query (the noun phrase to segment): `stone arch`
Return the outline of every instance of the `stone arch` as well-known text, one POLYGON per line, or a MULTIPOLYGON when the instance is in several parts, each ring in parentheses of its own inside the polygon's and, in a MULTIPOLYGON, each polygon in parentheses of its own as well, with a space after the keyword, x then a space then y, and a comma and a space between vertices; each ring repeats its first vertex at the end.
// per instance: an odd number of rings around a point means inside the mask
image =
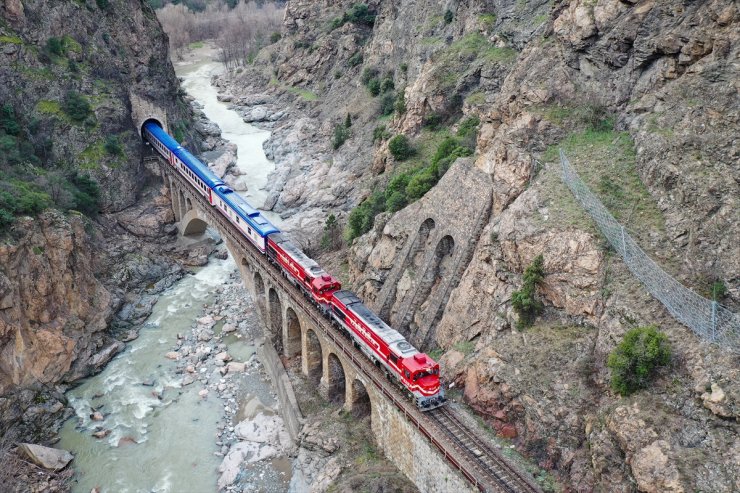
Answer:
POLYGON ((190 210, 185 214, 181 220, 182 228, 182 233, 184 236, 201 234, 204 233, 207 227, 207 223, 199 217, 197 210, 190 210))
MULTIPOLYGON (((380 317, 385 320, 392 319, 394 305, 404 300, 398 298, 399 296, 398 285, 404 277, 412 277, 411 272, 418 272, 422 266, 424 256, 431 231, 437 226, 433 218, 427 218, 420 226, 411 246, 403 262, 397 282, 391 284, 392 290, 380 311, 380 317)), ((413 289, 408 292, 401 293, 401 298, 408 296, 413 294, 413 289)))
POLYGON ((274 346, 279 355, 283 352, 282 329, 283 325, 282 308, 282 304, 277 291, 271 286, 268 293, 269 331, 274 346))
POLYGON ((193 206, 190 197, 186 197, 186 212, 193 210, 193 206))
POLYGON ((326 375, 326 382, 327 396, 329 400, 337 404, 342 405, 345 403, 346 395, 346 375, 341 360, 332 352, 327 356, 326 375))
POLYGON ((241 266, 246 270, 244 271, 251 271, 251 266, 247 260, 246 257, 242 257, 240 262, 241 266))
POLYGON ((319 339, 315 332, 311 329, 307 329, 304 333, 304 347, 302 365, 303 372, 308 378, 311 383, 318 384, 322 376, 323 368, 322 347, 319 339))
POLYGON ((151 117, 151 116, 147 118, 141 123, 139 130, 140 135, 143 139, 144 130, 144 126, 148 123, 154 123, 160 127, 161 128, 165 129, 166 127, 163 123, 160 118, 156 117, 151 117))
POLYGON ((255 271, 253 279, 254 283, 254 293, 255 301, 257 308, 261 315, 263 320, 266 320, 265 313, 266 313, 265 298, 265 285, 263 279, 261 275, 258 271, 255 271))
POLYGON ((284 355, 290 358, 291 357, 302 354, 301 341, 301 326, 300 321, 292 307, 287 307, 285 313, 285 331, 283 347, 284 345, 284 355))
MULTIPOLYGON (((418 334, 423 316, 429 304, 433 300, 445 277, 451 274, 452 262, 455 245, 452 235, 445 235, 438 242, 433 255, 418 286, 414 301, 401 327, 402 331, 407 331, 411 334, 413 343, 420 345, 425 341, 419 341, 418 334)), ((421 338, 426 339, 430 332, 427 327, 426 335, 421 338)))
POLYGON ((363 382, 356 377, 352 382, 350 409, 355 418, 363 418, 371 415, 372 405, 369 394, 363 382))

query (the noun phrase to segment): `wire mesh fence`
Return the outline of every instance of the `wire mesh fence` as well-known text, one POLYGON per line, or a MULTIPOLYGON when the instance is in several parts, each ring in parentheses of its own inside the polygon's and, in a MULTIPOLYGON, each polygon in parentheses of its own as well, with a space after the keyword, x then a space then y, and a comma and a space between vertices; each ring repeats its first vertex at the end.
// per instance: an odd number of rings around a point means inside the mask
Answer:
POLYGON ((650 293, 659 300, 676 319, 691 329, 701 338, 723 346, 735 353, 740 353, 740 316, 716 302, 703 297, 683 285, 667 273, 646 254, 583 182, 561 149, 560 156, 563 179, 583 208, 588 212, 614 249, 621 255, 628 268, 645 286, 650 293))

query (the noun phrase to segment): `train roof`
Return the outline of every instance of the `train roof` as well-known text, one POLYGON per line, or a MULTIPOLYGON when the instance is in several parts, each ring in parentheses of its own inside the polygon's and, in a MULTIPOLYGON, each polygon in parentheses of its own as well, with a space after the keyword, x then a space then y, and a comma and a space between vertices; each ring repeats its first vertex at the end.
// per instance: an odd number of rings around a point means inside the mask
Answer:
POLYGON ((326 275, 328 275, 324 269, 318 265, 316 261, 307 256, 304 252, 284 236, 280 234, 271 235, 271 240, 278 245, 291 256, 291 258, 301 266, 305 270, 311 273, 315 277, 326 275))
POLYGON ((216 188, 217 195, 226 203, 246 222, 259 234, 263 237, 273 233, 279 233, 279 230, 262 215, 259 211, 254 208, 241 196, 226 186, 216 188))
POLYGON ((219 178, 203 163, 194 156, 172 137, 168 134, 158 125, 152 122, 145 124, 144 128, 163 144, 199 177, 210 189, 224 184, 223 180, 219 178))
POLYGON ((405 358, 419 353, 399 332, 389 326, 373 312, 369 308, 363 304, 359 297, 350 291, 336 291, 333 296, 339 301, 358 318, 370 328, 398 355, 405 358))

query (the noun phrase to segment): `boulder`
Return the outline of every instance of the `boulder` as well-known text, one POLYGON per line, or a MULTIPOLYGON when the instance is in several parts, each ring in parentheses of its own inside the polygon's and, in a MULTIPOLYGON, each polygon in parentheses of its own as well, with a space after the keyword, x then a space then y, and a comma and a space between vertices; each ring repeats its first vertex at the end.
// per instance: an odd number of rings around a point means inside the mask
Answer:
POLYGON ((65 450, 57 449, 34 444, 23 443, 18 446, 18 451, 32 462, 37 465, 46 469, 58 471, 67 466, 74 457, 71 453, 65 450))

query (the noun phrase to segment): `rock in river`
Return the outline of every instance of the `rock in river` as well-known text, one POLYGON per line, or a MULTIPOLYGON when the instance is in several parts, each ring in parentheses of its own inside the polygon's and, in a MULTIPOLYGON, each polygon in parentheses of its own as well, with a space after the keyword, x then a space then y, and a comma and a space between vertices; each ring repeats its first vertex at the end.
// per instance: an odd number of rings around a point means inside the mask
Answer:
POLYGON ((32 462, 44 468, 57 471, 62 469, 67 466, 74 457, 71 453, 65 450, 57 449, 34 444, 23 443, 19 445, 19 452, 27 457, 32 462))

